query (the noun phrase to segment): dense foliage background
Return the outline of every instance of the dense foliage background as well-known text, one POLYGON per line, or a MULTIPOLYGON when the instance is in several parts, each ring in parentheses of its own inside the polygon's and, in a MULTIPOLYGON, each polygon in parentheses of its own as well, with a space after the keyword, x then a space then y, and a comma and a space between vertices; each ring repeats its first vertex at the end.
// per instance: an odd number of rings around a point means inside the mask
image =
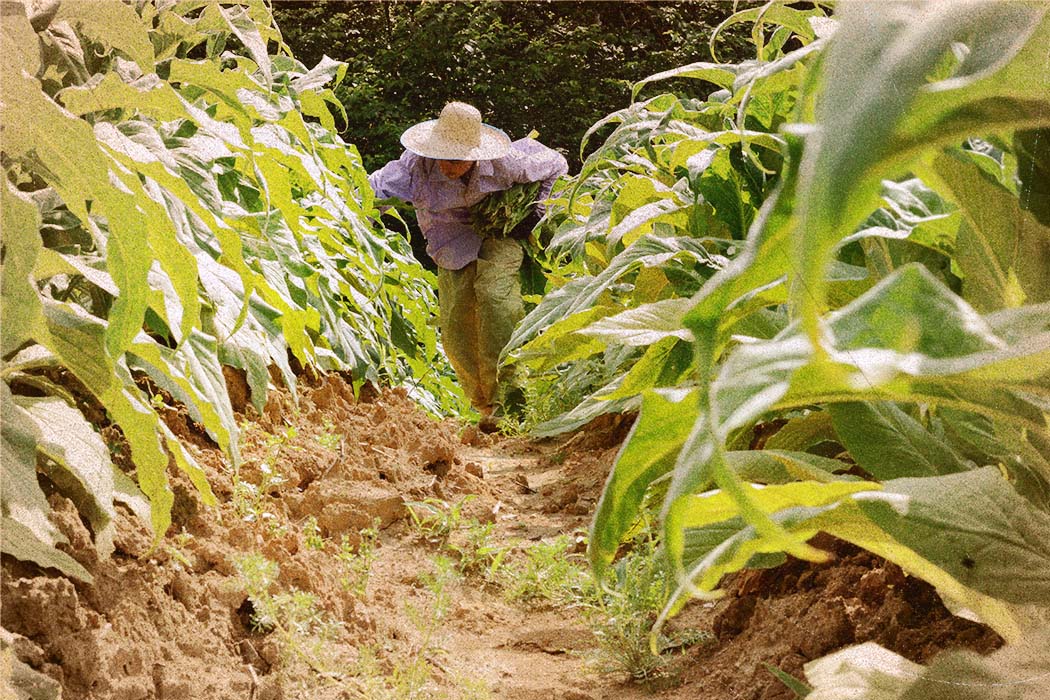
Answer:
MULTIPOLYGON (((433 118, 444 103, 456 98, 476 105, 489 121, 519 139, 535 128, 544 142, 567 153, 573 172, 579 167, 579 141, 597 116, 630 104, 630 84, 651 74, 693 61, 711 59, 707 41, 713 27, 732 14, 735 5, 728 2, 554 2, 542 1, 445 3, 325 1, 275 3, 275 17, 285 40, 301 60, 312 66, 325 55, 348 64, 347 80, 334 91, 347 110, 348 124, 344 137, 358 146, 367 169, 372 170, 400 154, 399 136, 407 127, 423 119, 433 118)), ((735 61, 747 55, 746 30, 737 32, 734 26, 718 43, 719 58, 735 61)))

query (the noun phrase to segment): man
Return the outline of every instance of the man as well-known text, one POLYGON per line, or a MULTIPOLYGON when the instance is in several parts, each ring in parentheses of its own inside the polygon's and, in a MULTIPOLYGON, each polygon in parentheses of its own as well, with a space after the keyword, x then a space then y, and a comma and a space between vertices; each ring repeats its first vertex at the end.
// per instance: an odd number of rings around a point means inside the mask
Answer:
POLYGON ((427 245, 427 252, 437 265, 442 343, 467 397, 482 416, 478 427, 487 433, 496 430, 499 411, 498 359, 524 311, 518 274, 524 250, 515 238, 481 238, 471 226, 470 208, 490 194, 521 184, 542 182, 537 199, 546 199, 555 180, 567 172, 567 162, 562 155, 530 138, 512 142, 504 132, 482 122, 480 111, 465 103, 451 102, 443 108, 438 119, 415 124, 401 135, 405 153, 368 177, 378 198, 396 198, 413 204, 427 245))

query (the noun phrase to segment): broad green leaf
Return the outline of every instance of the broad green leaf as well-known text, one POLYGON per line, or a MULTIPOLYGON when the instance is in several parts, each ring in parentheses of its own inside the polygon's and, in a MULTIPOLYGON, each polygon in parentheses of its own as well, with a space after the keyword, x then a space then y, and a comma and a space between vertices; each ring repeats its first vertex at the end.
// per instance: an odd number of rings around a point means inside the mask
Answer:
POLYGON ((594 305, 602 294, 623 275, 635 268, 660 266, 678 256, 702 260, 707 257, 700 244, 694 240, 686 238, 662 238, 655 236, 645 236, 615 257, 603 271, 594 277, 575 280, 545 298, 517 327, 504 352, 508 352, 522 345, 556 320, 563 318, 594 305))
POLYGON ((978 310, 990 311, 1050 300, 1050 227, 1040 224, 1032 214, 1021 208, 1018 198, 981 175, 976 166, 949 154, 943 154, 934 161, 933 169, 951 197, 958 203, 966 223, 960 228, 955 260, 963 276, 963 297, 978 310))
POLYGON ((627 310, 611 316, 606 316, 581 328, 578 333, 604 342, 635 346, 648 346, 666 338, 672 337, 687 341, 692 341, 692 333, 682 325, 682 320, 686 312, 692 305, 689 299, 674 298, 655 302, 627 310))
POLYGON ((712 83, 722 88, 731 88, 735 79, 737 71, 736 67, 731 65, 706 62, 696 62, 651 75, 635 83, 632 87, 632 101, 637 100, 639 94, 644 87, 650 83, 673 78, 686 78, 702 80, 712 83))
POLYGON ((114 465, 113 470, 113 489, 114 501, 122 503, 126 506, 148 527, 152 530, 151 510, 149 501, 131 478, 114 465))
POLYGON ((630 369, 623 375, 621 380, 607 390, 603 388, 594 394, 595 398, 608 401, 617 401, 632 398, 652 388, 677 386, 687 374, 693 362, 693 352, 690 345, 675 338, 669 337, 650 345, 630 369))
MULTIPOLYGON (((821 136, 806 153, 801 169, 796 235, 792 253, 797 269, 796 299, 807 333, 815 340, 824 298, 823 269, 835 245, 867 216, 876 201, 880 178, 899 175, 922 150, 930 150, 950 140, 967 137, 974 127, 989 128, 991 119, 977 121, 953 120, 953 116, 984 101, 1034 93, 1033 77, 1042 61, 1035 46, 1045 46, 1050 24, 1041 21, 1044 8, 1031 5, 988 1, 961 5, 852 2, 841 9, 839 29, 826 56, 824 84, 817 115, 821 136), (1001 45, 1008 53, 985 67, 982 77, 967 76, 927 86, 926 78, 953 43, 971 37, 975 26, 981 27, 981 42, 1001 45), (908 133, 912 123, 921 125, 923 138, 907 145, 897 133, 908 133)), ((998 128, 1030 123, 1031 106, 1013 105, 1001 113, 998 128)))
POLYGON ((881 480, 910 476, 933 476, 970 470, 972 466, 913 417, 893 403, 871 401, 833 404, 828 408, 840 440, 857 463, 870 474, 881 480))
POLYGON ((42 244, 39 233, 39 214, 33 203, 15 191, 9 182, 5 182, 2 191, 2 221, 4 256, 0 271, 0 315, 3 319, 0 346, 0 354, 7 356, 31 339, 45 340, 47 331, 43 320, 41 304, 38 293, 33 283, 33 269, 42 250, 42 244))
POLYGON ((347 64, 343 62, 334 60, 324 55, 320 62, 313 68, 292 80, 291 85, 297 92, 302 93, 312 92, 332 82, 334 87, 341 82, 347 71, 347 64))
POLYGON ((995 467, 931 478, 897 479, 886 483, 887 498, 857 498, 862 510, 882 529, 902 545, 908 547, 947 572, 956 580, 974 590, 1010 603, 1047 605, 1050 601, 1050 514, 1035 508, 1017 493, 995 467))
POLYGON ((857 479, 851 476, 839 476, 834 473, 847 470, 850 465, 841 461, 803 452, 772 449, 731 451, 725 452, 725 459, 729 467, 746 481, 767 484, 784 484, 794 481, 826 482, 857 479))
POLYGON ((1019 196, 1022 208, 1032 213, 1042 225, 1050 226, 1050 128, 1043 128, 1015 132, 1013 145, 1018 161, 1018 178, 1021 182, 1019 196))
POLYGON ((789 419, 782 427, 765 442, 765 450, 782 450, 805 451, 823 442, 838 440, 832 420, 831 414, 825 411, 812 411, 801 417, 789 419))
POLYGON ((108 161, 96 142, 92 129, 84 122, 74 118, 46 96, 36 80, 24 75, 13 80, 5 80, 5 109, 16 104, 20 115, 14 120, 5 119, 5 148, 14 155, 25 155, 31 150, 42 173, 46 174, 68 207, 100 237, 104 234, 88 213, 87 201, 92 201, 92 215, 104 213, 108 226, 106 241, 108 272, 122 292, 114 302, 106 332, 109 351, 117 355, 139 331, 148 302, 147 277, 151 259, 150 251, 138 233, 145 220, 128 191, 111 183, 108 161))
POLYGON ((539 370, 547 369, 563 362, 584 358, 604 350, 604 344, 577 331, 594 327, 594 319, 601 319, 615 313, 619 307, 607 305, 599 305, 592 308, 580 311, 555 322, 545 329, 543 333, 525 344, 513 353, 513 360, 522 362, 539 370))
POLYGON ((220 7, 219 10, 234 34, 246 48, 257 65, 262 76, 264 85, 268 87, 272 84, 272 70, 270 58, 266 42, 249 12, 243 7, 233 6, 235 7, 220 7))
POLYGON ((3 40, 0 44, 0 53, 2 57, 5 76, 24 70, 28 75, 35 75, 41 68, 41 52, 40 41, 27 16, 28 4, 12 3, 5 7, 4 18, 2 25, 2 34, 3 40))
POLYGON ((93 583, 93 577, 85 568, 70 556, 55 548, 52 544, 38 538, 37 533, 20 522, 5 515, 0 520, 0 529, 3 535, 0 545, 0 551, 22 561, 32 562, 44 568, 53 568, 66 575, 89 583, 93 583))
POLYGON ((728 149, 721 149, 703 171, 695 185, 706 201, 714 207, 716 217, 724 223, 735 240, 745 238, 756 213, 757 207, 748 188, 745 184, 743 175, 735 168, 728 149))
POLYGON ((160 387, 170 392, 186 407, 193 419, 203 424, 222 449, 233 457, 234 463, 240 462, 236 443, 238 430, 218 358, 218 352, 214 339, 195 329, 179 349, 172 352, 142 335, 128 351, 140 360, 135 364, 145 370, 160 387))
POLYGON ((759 7, 751 8, 734 13, 715 28, 711 38, 711 45, 713 54, 716 39, 725 29, 736 24, 748 22, 754 22, 757 26, 767 23, 789 28, 794 33, 807 40, 812 40, 815 36, 814 30, 809 20, 815 17, 820 18, 824 17, 823 11, 818 7, 807 10, 800 10, 783 5, 778 2, 769 2, 759 7))
MULTIPOLYGON (((869 519, 870 503, 878 503, 889 509, 896 509, 902 518, 914 517, 918 523, 922 521, 922 506, 912 503, 894 488, 896 482, 888 482, 881 491, 878 484, 868 484, 867 489, 822 506, 789 506, 771 515, 771 519, 795 539, 805 541, 822 531, 843 539, 896 563, 909 573, 922 578, 935 586, 940 594, 953 602, 972 611, 1007 639, 1017 639, 1021 631, 1016 618, 1002 602, 961 583, 935 561, 900 542, 869 519)), ((738 530, 739 522, 729 522, 726 531, 728 538, 708 551, 690 570, 662 614, 661 621, 678 609, 685 593, 709 596, 724 574, 739 570, 759 555, 782 551, 778 542, 761 536, 752 524, 738 530)), ((818 490, 832 487, 839 489, 859 485, 855 483, 834 484, 794 484, 795 494, 810 502, 822 502, 818 490)), ((738 498, 729 498, 720 491, 717 495, 728 508, 709 517, 702 508, 691 514, 695 522, 702 524, 730 512, 739 513, 738 498)), ((941 544, 952 535, 949 526, 938 540, 941 544)), ((943 554, 934 545, 924 548, 935 555, 943 554)), ((954 477, 937 477, 918 481, 927 481, 954 477)), ((698 530, 686 530, 686 536, 698 530)), ((1029 563, 1035 560, 1026 553, 1029 563)))
POLYGON ((539 424, 533 429, 531 434, 538 438, 557 436, 580 428, 600 416, 610 414, 620 414, 637 410, 641 402, 637 395, 624 398, 609 399, 603 397, 612 393, 620 384, 623 378, 619 377, 586 397, 574 408, 568 412, 539 424))
POLYGON ((588 554, 591 564, 600 573, 612 560, 624 534, 638 516, 638 510, 646 491, 653 480, 670 471, 680 448, 696 418, 694 411, 696 391, 656 390, 643 395, 641 409, 637 420, 619 453, 598 505, 592 526, 588 554))
MULTIPOLYGON (((824 482, 802 481, 791 483, 762 486, 744 484, 751 493, 751 501, 766 512, 771 513, 795 507, 814 508, 833 504, 852 494, 881 489, 880 485, 873 482, 854 481, 824 482)), ((721 490, 689 497, 683 504, 684 515, 679 523, 686 528, 697 528, 734 518, 741 514, 740 507, 735 498, 721 490)))
POLYGON ((1030 630, 1018 643, 1009 644, 985 657, 971 651, 947 651, 937 656, 926 669, 920 669, 919 677, 900 696, 901 700, 1040 700, 1050 693, 1050 664, 1044 651, 1050 644, 1050 637, 1045 629, 1030 630))
MULTIPOLYGON (((866 517, 867 513, 855 503, 849 502, 814 518, 807 525, 859 546, 898 565, 911 575, 919 577, 934 586, 942 597, 953 605, 972 611, 984 622, 1010 642, 1020 637, 1020 627, 1016 617, 1003 602, 962 584, 937 563, 901 543, 893 536, 875 525, 866 517)), ((866 500, 884 500, 891 504, 903 504, 900 496, 894 493, 892 482, 887 484, 882 492, 872 492, 863 496, 866 500)))
MULTIPOLYGON (((740 516, 697 528, 684 530, 684 546, 682 558, 684 568, 691 570, 714 550, 750 527, 744 519, 740 516)), ((756 554, 747 561, 745 566, 749 569, 760 568, 768 568, 780 565, 786 561, 786 555, 778 552, 756 554)))
POLYGON ((0 382, 0 397, 3 419, 0 429, 2 436, 0 459, 3 488, 0 494, 3 516, 19 523, 31 534, 32 538, 51 548, 58 542, 66 540, 48 518, 50 508, 37 480, 37 467, 36 448, 41 436, 35 421, 16 405, 6 382, 0 382))
POLYGON ((133 110, 161 121, 170 121, 194 115, 186 108, 182 99, 170 85, 157 79, 147 79, 136 81, 134 85, 127 83, 115 72, 105 73, 97 82, 86 85, 74 85, 64 89, 58 95, 62 105, 74 115, 80 116, 90 113, 120 109, 133 110))
POLYGON ((806 677, 813 689, 806 700, 840 700, 847 697, 857 700, 898 700, 924 671, 923 667, 873 642, 868 642, 855 646, 851 646, 805 664, 804 668, 806 677))
POLYGON ((154 72, 154 51, 145 26, 133 7, 122 2, 109 2, 99 3, 92 0, 62 0, 56 19, 69 21, 86 35, 108 47, 121 51, 138 64, 143 73, 148 74, 154 72))
POLYGON ((168 458, 158 439, 160 424, 158 415, 136 397, 137 390, 127 370, 109 359, 104 343, 105 327, 102 322, 76 310, 53 302, 46 302, 44 310, 51 336, 50 348, 69 369, 104 406, 112 419, 121 427, 130 445, 140 487, 151 503, 153 528, 158 537, 162 536, 170 523, 170 511, 173 501, 166 474, 168 458))
POLYGON ((91 525, 100 557, 106 558, 112 553, 114 528, 112 521, 115 516, 113 505, 113 466, 106 447, 101 438, 79 412, 60 399, 51 397, 42 398, 18 397, 14 401, 35 421, 40 434, 37 448, 54 466, 45 465, 45 471, 60 490, 73 501, 79 511, 91 525))

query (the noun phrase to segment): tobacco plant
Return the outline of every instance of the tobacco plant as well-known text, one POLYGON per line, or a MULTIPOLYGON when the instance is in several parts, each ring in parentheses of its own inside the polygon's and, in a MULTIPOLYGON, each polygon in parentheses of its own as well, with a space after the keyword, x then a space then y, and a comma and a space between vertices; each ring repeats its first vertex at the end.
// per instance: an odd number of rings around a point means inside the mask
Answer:
MULTIPOLYGON (((552 279, 559 285, 519 326, 510 358, 543 372, 600 354, 608 370, 603 385, 568 415, 540 427, 542 433, 569 430, 603 411, 640 411, 607 482, 593 522, 589 557, 598 576, 607 570, 651 500, 662 523, 663 552, 678 582, 654 631, 691 596, 714 597, 723 574, 782 561, 785 554, 819 562, 827 556, 807 542, 822 531, 878 553, 934 585, 950 608, 980 618, 1013 644, 1029 636, 1050 604, 1050 232, 1042 200, 1050 119, 1047 65, 1050 25, 1045 4, 972 1, 952 3, 846 3, 831 18, 773 3, 737 16, 756 23, 757 58, 735 66, 696 64, 663 75, 691 75, 717 89, 704 99, 667 95, 639 103, 600 122, 618 125, 561 196, 562 222, 552 245, 572 258, 552 279)), ((839 697, 844 686, 830 685, 826 697, 839 697)))
POLYGON ((334 132, 338 103, 328 86, 340 82, 346 66, 327 58, 310 70, 290 56, 263 1, 124 2, 5 3, 3 27, 2 278, 3 552, 86 580, 91 576, 74 559, 52 547, 63 538, 47 519, 48 505, 37 483, 37 464, 60 490, 72 497, 91 525, 102 556, 112 551, 113 501, 123 501, 148 519, 159 539, 170 524, 169 460, 189 475, 207 503, 215 502, 202 470, 159 417, 157 395, 177 400, 237 466, 238 429, 227 391, 224 366, 244 372, 254 407, 260 411, 275 380, 294 393, 299 369, 347 371, 357 387, 368 381, 402 383, 434 412, 456 411, 459 399, 429 320, 434 308, 431 277, 413 260, 406 240, 374 223, 373 198, 358 153, 334 132), (97 424, 114 425, 129 446, 138 484, 112 465, 107 447, 82 410, 97 424))

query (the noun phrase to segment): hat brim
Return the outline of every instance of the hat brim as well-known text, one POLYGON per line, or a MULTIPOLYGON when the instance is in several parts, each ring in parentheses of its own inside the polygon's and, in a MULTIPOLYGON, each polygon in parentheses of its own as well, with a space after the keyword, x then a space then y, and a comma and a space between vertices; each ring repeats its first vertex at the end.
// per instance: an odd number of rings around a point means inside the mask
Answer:
POLYGON ((486 124, 481 124, 480 142, 478 146, 469 148, 435 135, 434 130, 438 120, 430 120, 412 126, 402 134, 400 141, 405 148, 418 155, 428 158, 443 160, 465 160, 476 161, 500 158, 510 150, 511 141, 507 134, 501 130, 486 124))

